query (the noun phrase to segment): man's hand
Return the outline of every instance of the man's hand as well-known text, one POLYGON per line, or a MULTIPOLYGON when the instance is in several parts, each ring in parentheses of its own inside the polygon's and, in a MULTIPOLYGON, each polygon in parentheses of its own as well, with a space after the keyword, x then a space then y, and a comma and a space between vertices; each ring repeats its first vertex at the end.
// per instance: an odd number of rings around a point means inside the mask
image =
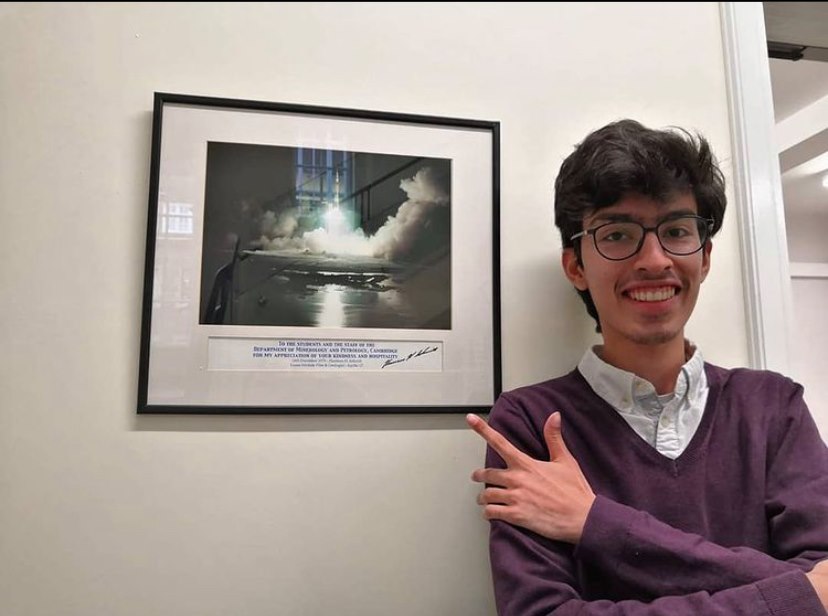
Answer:
POLYGON ((476 432, 504 459, 507 469, 477 469, 472 474, 472 481, 489 484, 476 499, 483 508, 484 518, 502 520, 528 529, 548 538, 575 544, 580 540, 585 522, 595 497, 577 462, 568 450, 562 438, 560 413, 552 413, 544 427, 544 437, 550 453, 550 461, 546 462, 533 459, 517 449, 503 436, 476 415, 466 415, 467 423, 476 432))
POLYGON ((814 588, 824 608, 828 609, 828 560, 823 560, 816 564, 812 570, 806 575, 814 588))

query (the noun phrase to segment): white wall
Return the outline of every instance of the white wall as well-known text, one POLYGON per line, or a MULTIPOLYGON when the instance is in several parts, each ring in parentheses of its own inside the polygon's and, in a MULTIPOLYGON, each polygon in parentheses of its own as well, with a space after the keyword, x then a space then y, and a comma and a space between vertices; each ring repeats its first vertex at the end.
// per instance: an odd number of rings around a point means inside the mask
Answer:
POLYGON ((823 439, 828 439, 828 387, 825 380, 825 351, 828 347, 828 330, 825 326, 826 321, 825 312, 828 295, 828 277, 818 278, 792 278, 792 288, 795 325, 792 331, 792 346, 791 377, 803 385, 805 400, 820 429, 823 439))
MULTIPOLYGON (((135 414, 152 96, 157 91, 501 120, 502 124, 502 240, 504 384, 509 388, 570 370, 589 340, 590 324, 558 269, 559 247, 551 212, 552 182, 561 160, 587 132, 611 120, 631 115, 652 126, 681 125, 702 129, 729 168, 729 134, 718 8, 715 3, 607 4, 202 4, 3 4, 0 10, 0 341, 0 605, 5 616, 245 615, 492 615, 485 524, 479 517, 468 475, 481 461, 484 446, 464 429, 461 416, 242 417, 140 416, 135 414)), ((736 217, 732 211, 715 246, 713 270, 688 333, 714 362, 733 366, 747 361, 736 217)))

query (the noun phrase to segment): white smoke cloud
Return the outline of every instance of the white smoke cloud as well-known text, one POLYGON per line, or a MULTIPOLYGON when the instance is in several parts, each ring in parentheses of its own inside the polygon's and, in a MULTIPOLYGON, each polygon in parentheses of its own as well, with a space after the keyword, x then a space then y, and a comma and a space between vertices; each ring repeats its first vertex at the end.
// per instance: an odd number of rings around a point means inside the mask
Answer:
POLYGON ((299 224, 294 209, 277 215, 271 211, 266 212, 259 223, 262 236, 255 244, 263 250, 294 250, 316 254, 326 253, 382 257, 392 261, 406 256, 429 219, 429 213, 435 208, 449 205, 449 197, 436 182, 431 168, 423 167, 412 178, 400 180, 400 188, 407 194, 407 199, 373 236, 366 236, 361 228, 350 230, 321 226, 298 237, 293 236, 299 224))
POLYGON ((306 242, 305 249, 314 254, 329 253, 337 254, 369 256, 371 254, 370 247, 370 238, 366 238, 361 228, 343 233, 330 233, 326 228, 318 228, 304 234, 303 238, 306 242))
POLYGON ((266 237, 271 238, 287 238, 292 236, 298 226, 298 222, 295 216, 295 210, 289 210, 278 215, 272 211, 266 211, 262 217, 259 224, 261 234, 266 237))
POLYGON ((401 180, 400 188, 407 193, 408 198, 399 208, 394 216, 390 216, 386 222, 369 240, 373 256, 394 260, 407 254, 427 221, 429 212, 435 208, 448 205, 449 197, 434 180, 432 168, 425 167, 419 170, 413 178, 401 180))

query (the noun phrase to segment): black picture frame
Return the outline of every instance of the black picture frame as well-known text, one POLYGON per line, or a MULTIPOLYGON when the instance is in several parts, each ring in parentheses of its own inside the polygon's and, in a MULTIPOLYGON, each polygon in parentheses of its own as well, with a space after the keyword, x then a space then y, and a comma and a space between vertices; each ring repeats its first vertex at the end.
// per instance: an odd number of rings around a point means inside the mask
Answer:
POLYGON ((138 413, 450 413, 487 412, 501 391, 499 256, 499 122, 156 92, 154 105, 138 394, 138 413))

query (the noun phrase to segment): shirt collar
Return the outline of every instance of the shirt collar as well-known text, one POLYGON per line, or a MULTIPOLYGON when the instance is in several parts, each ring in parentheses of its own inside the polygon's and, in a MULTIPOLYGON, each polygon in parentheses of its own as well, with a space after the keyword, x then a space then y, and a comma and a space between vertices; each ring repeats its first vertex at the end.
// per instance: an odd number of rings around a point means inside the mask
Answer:
MULTIPOLYGON (((587 349, 578 365, 578 369, 595 392, 611 406, 623 412, 628 412, 641 405, 644 400, 656 397, 656 390, 650 382, 632 373, 610 365, 599 357, 600 345, 587 349)), ((704 360, 699 350, 690 342, 685 339, 685 356, 689 358, 683 366, 678 376, 674 390, 675 398, 680 399, 686 396, 691 404, 706 390, 707 380, 704 371, 704 360)))

